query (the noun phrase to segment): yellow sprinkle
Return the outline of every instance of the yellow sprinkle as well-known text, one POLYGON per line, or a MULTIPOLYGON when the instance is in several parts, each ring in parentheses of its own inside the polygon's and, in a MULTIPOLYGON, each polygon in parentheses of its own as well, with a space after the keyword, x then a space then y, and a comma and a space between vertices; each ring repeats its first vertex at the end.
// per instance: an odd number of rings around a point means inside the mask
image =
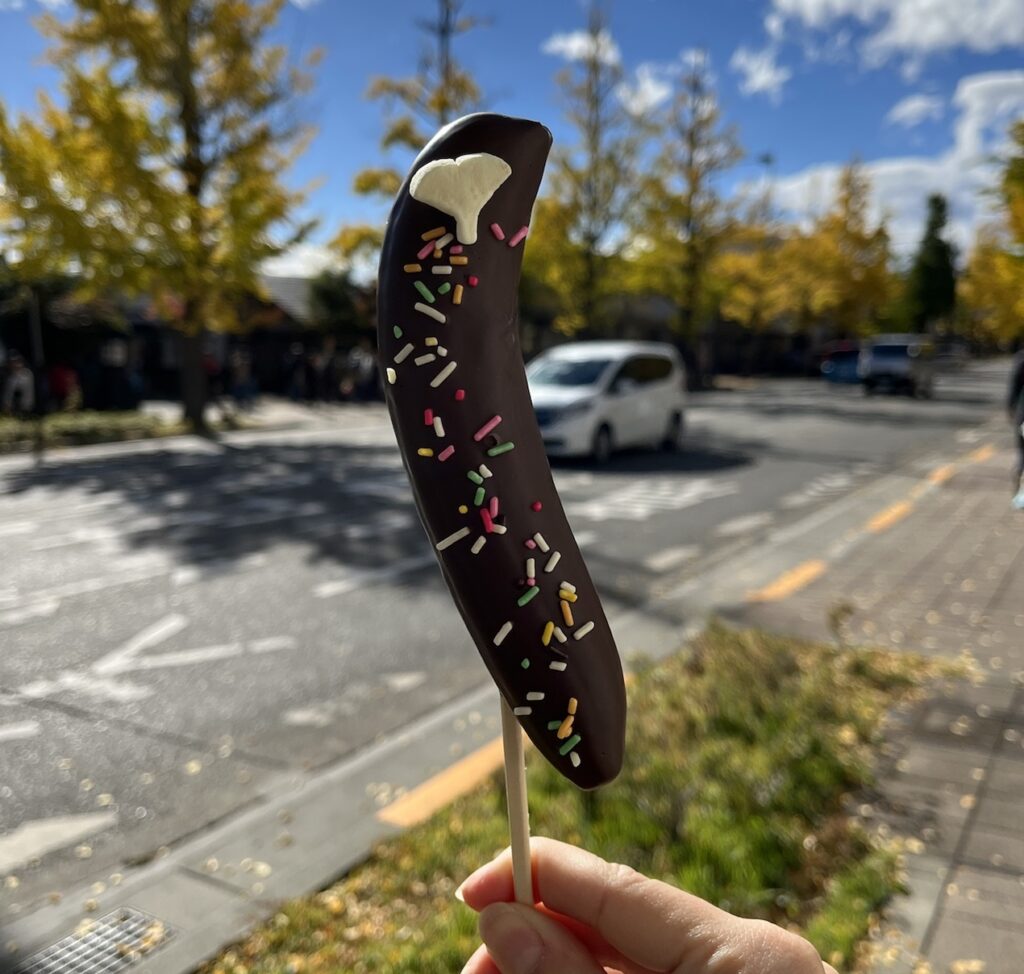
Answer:
POLYGON ((438 339, 435 337, 427 337, 425 340, 425 345, 429 347, 438 346, 438 339))
POLYGON ((542 643, 545 647, 549 646, 554 630, 554 624, 552 621, 548 621, 544 628, 542 636, 542 643))
POLYGON ((417 451, 418 455, 426 457, 433 457, 434 453, 433 449, 427 448, 419 448, 417 451))
POLYGON ((563 618, 567 626, 572 627, 574 624, 571 608, 569 602, 562 600, 560 601, 563 618))
POLYGON ((566 590, 560 590, 558 594, 560 598, 568 602, 573 603, 577 602, 577 595, 573 593, 566 590))
POLYGON ((434 259, 439 259, 442 255, 442 250, 435 248, 432 255, 434 259))
POLYGON ((422 234, 421 233, 421 238, 424 242, 436 239, 442 236, 446 233, 446 226, 438 226, 422 234))
POLYGON ((559 740, 563 740, 570 736, 574 720, 574 716, 570 715, 564 719, 557 732, 557 737, 559 740))
POLYGON ((418 263, 412 263, 410 264, 406 264, 403 268, 405 272, 410 273, 418 273, 422 271, 422 266, 418 263))
POLYGON ((468 257, 464 256, 457 256, 459 255, 450 257, 450 263, 454 265, 464 265, 468 264, 468 257))
POLYGON ((458 305, 462 304, 463 289, 463 285, 459 284, 455 286, 453 293, 453 304, 458 305))
POLYGON ((465 505, 461 505, 457 508, 460 514, 464 514, 468 513, 469 508, 465 505))
POLYGON ((568 714, 572 715, 576 715, 578 704, 578 699, 572 696, 569 700, 567 708, 568 714))

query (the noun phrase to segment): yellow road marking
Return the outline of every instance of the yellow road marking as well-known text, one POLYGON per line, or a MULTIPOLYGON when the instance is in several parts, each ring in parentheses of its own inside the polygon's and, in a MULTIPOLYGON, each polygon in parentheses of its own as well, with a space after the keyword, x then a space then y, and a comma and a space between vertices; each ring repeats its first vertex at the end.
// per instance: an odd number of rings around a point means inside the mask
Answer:
POLYGON ((936 485, 940 485, 945 483, 953 477, 956 471, 956 464, 949 463, 935 469, 929 474, 927 479, 929 483, 936 485))
POLYGON ((503 764, 502 738, 496 738, 417 787, 377 813, 378 820, 404 829, 424 821, 462 795, 472 790, 503 764))
POLYGON ((895 503, 884 509, 876 515, 866 524, 865 529, 870 533, 879 533, 890 528, 908 515, 913 509, 914 505, 909 500, 903 500, 895 503))
POLYGON ((990 443, 982 446, 971 452, 967 457, 968 461, 976 463, 981 463, 986 461, 992 457, 996 451, 994 445, 990 443))
POLYGON ((747 600, 751 602, 763 602, 778 601, 784 599, 805 587, 823 574, 827 569, 827 563, 819 559, 807 561, 785 572, 774 581, 763 588, 748 593, 747 600))

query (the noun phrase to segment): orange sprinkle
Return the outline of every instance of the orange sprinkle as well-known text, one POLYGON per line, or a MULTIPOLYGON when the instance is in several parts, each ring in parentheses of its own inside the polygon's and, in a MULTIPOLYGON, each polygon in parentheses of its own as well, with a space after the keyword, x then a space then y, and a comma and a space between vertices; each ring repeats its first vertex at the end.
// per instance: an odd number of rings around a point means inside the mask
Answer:
POLYGON ((447 232, 445 226, 438 226, 422 234, 421 233, 421 238, 424 242, 439 238, 447 232))
POLYGON ((405 272, 410 273, 418 273, 422 271, 421 265, 417 263, 412 263, 410 264, 406 264, 403 268, 405 272))
POLYGON ((457 284, 454 289, 453 296, 453 302, 456 306, 462 304, 463 289, 464 291, 463 285, 457 284))
POLYGON ((449 262, 453 265, 465 265, 469 263, 469 258, 465 256, 452 256, 449 258, 449 262))
POLYGON ((442 251, 435 247, 432 255, 434 259, 439 259, 442 255, 442 251))
POLYGON ((545 625, 542 636, 542 645, 546 647, 549 646, 554 630, 554 624, 552 621, 548 621, 545 625))
POLYGON ((577 711, 578 701, 574 696, 569 699, 567 710, 570 715, 575 715, 577 711))
POLYGON ((573 603, 577 602, 577 595, 573 593, 566 590, 560 590, 558 594, 560 598, 568 602, 573 603))
POLYGON ((461 505, 457 508, 460 514, 464 514, 468 513, 468 507, 465 505, 461 505))
POLYGON ((419 448, 417 451, 418 455, 425 457, 433 457, 434 453, 433 449, 427 448, 419 448))
POLYGON ((563 618, 567 626, 572 627, 574 624, 571 608, 569 602, 561 599, 561 607, 563 618))
POLYGON ((570 736, 574 720, 574 716, 570 715, 564 719, 557 732, 557 737, 559 740, 563 740, 570 736))

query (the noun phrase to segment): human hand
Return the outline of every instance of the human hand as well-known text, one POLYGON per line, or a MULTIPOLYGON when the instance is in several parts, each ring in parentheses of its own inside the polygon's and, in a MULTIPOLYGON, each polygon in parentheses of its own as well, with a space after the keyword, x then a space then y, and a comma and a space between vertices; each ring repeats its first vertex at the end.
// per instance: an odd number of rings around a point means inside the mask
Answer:
POLYGON ((581 849, 548 839, 534 838, 531 844, 535 907, 514 903, 511 857, 508 851, 470 875, 456 895, 480 914, 480 933, 484 942, 464 967, 463 974, 760 974, 836 974, 805 939, 764 921, 740 919, 668 884, 646 878, 628 867, 609 863, 581 849))

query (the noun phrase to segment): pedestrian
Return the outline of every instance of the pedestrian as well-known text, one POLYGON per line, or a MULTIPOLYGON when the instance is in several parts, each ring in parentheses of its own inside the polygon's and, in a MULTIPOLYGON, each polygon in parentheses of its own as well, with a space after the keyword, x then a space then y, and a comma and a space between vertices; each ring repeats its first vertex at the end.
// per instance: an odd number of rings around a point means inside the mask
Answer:
POLYGON ((24 418, 32 414, 35 406, 35 390, 33 373, 26 365, 21 355, 15 352, 11 354, 9 361, 9 371, 3 387, 2 408, 4 413, 19 418, 24 418))
POLYGON ((1024 510, 1024 349, 1015 357, 1011 373, 1007 405, 1010 420, 1013 425, 1018 455, 1014 488, 1016 493, 1012 505, 1019 510, 1024 510))
POLYGON ((836 974, 805 939, 767 922, 739 918, 670 885, 647 878, 626 867, 610 864, 586 851, 547 839, 534 839, 531 846, 535 889, 544 908, 513 903, 512 859, 507 852, 471 875, 455 895, 479 914, 482 945, 467 963, 462 974, 604 974, 607 970, 637 972, 671 971, 683 974, 836 974))

